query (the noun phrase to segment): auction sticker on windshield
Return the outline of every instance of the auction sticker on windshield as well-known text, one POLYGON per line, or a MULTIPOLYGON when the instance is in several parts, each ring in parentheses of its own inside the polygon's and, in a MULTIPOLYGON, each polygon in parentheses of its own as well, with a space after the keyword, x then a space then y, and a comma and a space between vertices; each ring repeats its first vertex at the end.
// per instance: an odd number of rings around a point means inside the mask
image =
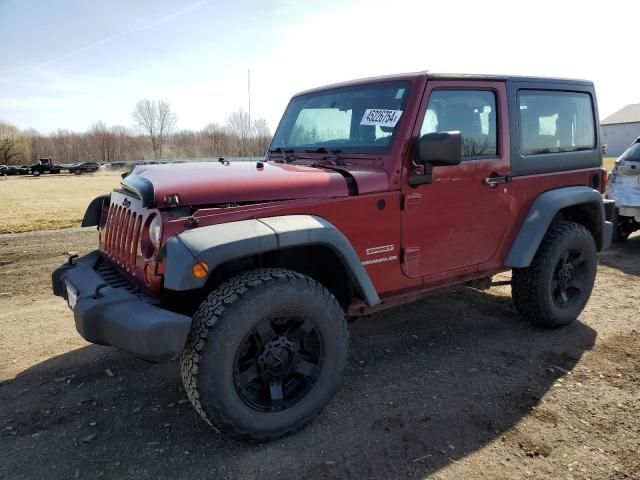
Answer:
POLYGON ((360 123, 362 125, 380 126, 389 127, 395 127, 403 112, 402 110, 376 109, 367 109, 364 114, 360 123))

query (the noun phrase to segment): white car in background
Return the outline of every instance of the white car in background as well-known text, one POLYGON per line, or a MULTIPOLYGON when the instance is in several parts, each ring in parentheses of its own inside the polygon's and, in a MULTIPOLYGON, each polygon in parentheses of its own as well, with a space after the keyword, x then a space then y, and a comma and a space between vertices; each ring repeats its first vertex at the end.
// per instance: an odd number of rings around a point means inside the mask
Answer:
POLYGON ((640 229, 640 136, 616 161, 614 167, 610 173, 607 186, 606 197, 615 200, 617 215, 617 223, 614 233, 614 241, 625 241, 632 232, 640 229))

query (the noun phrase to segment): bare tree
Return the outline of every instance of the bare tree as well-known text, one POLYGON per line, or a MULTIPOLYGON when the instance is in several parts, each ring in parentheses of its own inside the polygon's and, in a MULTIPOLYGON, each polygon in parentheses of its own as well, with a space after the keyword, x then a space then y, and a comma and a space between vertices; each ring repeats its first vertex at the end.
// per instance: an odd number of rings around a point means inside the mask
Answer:
POLYGON ((116 152, 116 144, 117 138, 115 133, 102 121, 98 121, 92 125, 92 127, 89 133, 92 153, 91 157, 103 162, 109 162, 114 161, 116 152))
POLYGON ((49 146, 50 142, 49 139, 40 134, 37 130, 31 128, 24 131, 25 139, 30 155, 31 162, 34 163, 40 158, 44 158, 49 156, 49 146))
POLYGON ((169 135, 175 126, 177 119, 176 113, 172 112, 168 103, 162 100, 154 101, 147 99, 142 99, 136 105, 132 114, 136 126, 147 135, 151 142, 152 147, 155 159, 161 159, 163 148, 169 135))
POLYGON ((198 133, 190 130, 183 130, 178 132, 177 132, 171 136, 171 143, 173 147, 175 158, 196 158, 199 153, 199 143, 198 139, 199 135, 198 133))
POLYGON ((79 134, 66 129, 59 129, 51 135, 51 145, 52 157, 57 159, 61 163, 76 163, 84 161, 89 157, 90 153, 87 144, 86 134, 79 134))
POLYGON ((147 144, 146 139, 142 137, 134 135, 127 127, 115 125, 110 128, 110 129, 115 139, 115 144, 114 161, 139 160, 144 158, 144 151, 147 144))
POLYGON ((262 118, 253 121, 253 127, 255 138, 255 148, 253 153, 260 154, 265 154, 271 140, 271 133, 268 124, 266 120, 262 118))
POLYGON ((18 129, 11 125, 0 121, 0 160, 5 164, 13 163, 23 158, 28 159, 28 156, 25 151, 26 145, 18 129))
POLYGON ((237 149, 236 154, 242 156, 247 156, 249 152, 249 141, 251 134, 251 127, 248 113, 241 108, 240 109, 228 115, 226 119, 226 124, 230 134, 235 138, 237 149))
POLYGON ((150 131, 137 122, 143 133, 139 133, 122 126, 109 126, 101 121, 95 122, 87 132, 76 132, 61 128, 51 133, 43 134, 34 129, 21 131, 11 124, 0 122, 0 163, 18 164, 35 162, 40 157, 52 157, 56 163, 73 163, 85 161, 105 162, 145 160, 170 155, 176 158, 190 158, 228 156, 256 156, 264 154, 272 136, 265 119, 258 119, 249 124, 248 113, 240 109, 227 117, 225 125, 210 123, 201 131, 184 130, 170 133, 176 122, 175 117, 165 102, 146 101, 140 101, 134 114, 143 119, 149 119, 150 131))
POLYGON ((226 136, 223 128, 215 122, 208 123, 201 133, 203 138, 203 149, 206 156, 213 157, 222 154, 226 136))

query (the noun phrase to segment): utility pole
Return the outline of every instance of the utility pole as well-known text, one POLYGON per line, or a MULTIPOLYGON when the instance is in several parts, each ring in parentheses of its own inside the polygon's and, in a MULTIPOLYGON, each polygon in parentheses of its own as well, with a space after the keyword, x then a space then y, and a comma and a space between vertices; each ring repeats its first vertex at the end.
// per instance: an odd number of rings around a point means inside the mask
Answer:
POLYGON ((248 69, 248 112, 249 128, 251 125, 251 94, 250 75, 250 69, 248 69))

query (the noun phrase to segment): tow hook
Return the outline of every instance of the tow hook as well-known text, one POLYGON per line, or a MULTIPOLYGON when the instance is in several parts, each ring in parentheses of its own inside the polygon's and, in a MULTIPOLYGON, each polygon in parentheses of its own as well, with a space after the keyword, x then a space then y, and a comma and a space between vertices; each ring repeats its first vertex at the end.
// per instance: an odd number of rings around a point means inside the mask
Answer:
POLYGON ((102 290, 103 289, 108 286, 106 283, 104 283, 97 286, 94 292, 94 298, 99 298, 103 296, 101 292, 102 290))

